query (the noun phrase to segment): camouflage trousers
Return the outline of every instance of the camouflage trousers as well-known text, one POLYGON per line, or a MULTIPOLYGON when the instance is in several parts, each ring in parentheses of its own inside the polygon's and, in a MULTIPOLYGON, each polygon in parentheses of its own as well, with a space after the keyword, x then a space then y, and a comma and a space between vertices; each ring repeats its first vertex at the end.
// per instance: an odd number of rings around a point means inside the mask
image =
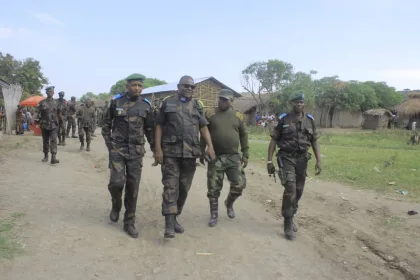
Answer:
POLYGON ((16 135, 20 134, 24 134, 24 130, 23 121, 21 120, 17 120, 16 123, 16 135))
POLYGON ((68 118, 67 127, 67 136, 70 132, 71 129, 72 131, 72 135, 75 135, 76 129, 76 123, 74 118, 68 118))
POLYGON ((66 134, 66 120, 61 120, 63 121, 59 121, 58 132, 57 132, 58 134, 59 139, 60 137, 64 137, 66 134))
POLYGON ((79 126, 79 130, 78 132, 80 141, 83 145, 84 141, 84 137, 86 133, 86 143, 89 144, 91 143, 91 127, 85 127, 79 126))
POLYGON ((162 179, 162 183, 164 187, 162 198, 163 196, 162 209, 162 215, 180 215, 185 204, 193 179, 196 169, 196 158, 186 158, 168 157, 164 157, 162 167, 161 165, 162 179))
POLYGON ((143 145, 138 145, 136 146, 114 147, 110 150, 109 155, 111 173, 108 188, 111 195, 113 210, 120 212, 122 207, 122 193, 125 186, 124 204, 125 208, 124 221, 123 219, 124 224, 135 224, 135 217, 138 194, 143 164, 143 159, 145 152, 143 145))
POLYGON ((244 171, 242 167, 240 154, 227 154, 225 155, 217 156, 216 160, 212 162, 208 163, 207 178, 207 186, 208 190, 207 195, 208 198, 219 198, 223 185, 224 175, 226 175, 230 183, 230 193, 238 197, 242 195, 242 191, 246 188, 246 179, 244 171))
POLYGON ((311 157, 311 153, 298 154, 282 153, 280 152, 277 156, 277 161, 280 168, 280 160, 283 165, 283 170, 285 175, 286 181, 284 188, 283 198, 282 205, 282 216, 285 218, 289 218, 293 217, 296 213, 298 209, 298 203, 302 196, 305 184, 307 167, 309 161, 311 157))
POLYGON ((43 150, 44 154, 46 154, 50 151, 52 155, 58 154, 57 153, 57 129, 50 130, 42 129, 41 130, 42 134, 43 146, 43 150))

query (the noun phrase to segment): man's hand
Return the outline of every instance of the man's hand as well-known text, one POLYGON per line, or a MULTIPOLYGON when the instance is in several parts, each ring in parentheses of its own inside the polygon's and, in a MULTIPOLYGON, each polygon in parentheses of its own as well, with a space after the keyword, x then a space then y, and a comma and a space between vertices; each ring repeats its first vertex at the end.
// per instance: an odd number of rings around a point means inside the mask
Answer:
POLYGON ((163 153, 162 149, 157 149, 154 154, 155 162, 151 165, 153 166, 157 166, 159 164, 163 164, 163 153))
POLYGON ((207 153, 210 157, 210 158, 213 162, 216 158, 215 152, 213 147, 208 147, 207 152, 207 153))
POLYGON ((315 166, 315 175, 319 175, 320 174, 322 170, 321 166, 321 162, 317 161, 316 165, 315 166))
POLYGON ((275 173, 275 165, 274 167, 273 163, 267 163, 267 170, 269 175, 271 175, 275 173))
POLYGON ((242 156, 241 162, 243 166, 243 168, 246 168, 248 164, 248 158, 244 156, 242 156))

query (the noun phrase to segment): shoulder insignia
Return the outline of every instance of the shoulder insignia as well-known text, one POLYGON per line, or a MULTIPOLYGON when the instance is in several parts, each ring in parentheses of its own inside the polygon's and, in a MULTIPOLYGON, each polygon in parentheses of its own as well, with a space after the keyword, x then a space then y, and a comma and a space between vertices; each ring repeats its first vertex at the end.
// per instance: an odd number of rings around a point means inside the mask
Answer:
POLYGON ((287 113, 282 113, 279 117, 280 120, 284 118, 286 115, 287 117, 287 113))
POLYGON ((151 103, 148 99, 144 98, 143 97, 143 101, 144 101, 151 106, 151 103))
POLYGON ((308 114, 307 113, 307 117, 308 117, 312 120, 314 120, 314 117, 312 115, 308 114))
POLYGON ((244 119, 244 117, 242 113, 238 111, 236 111, 236 115, 242 122, 244 119))
POLYGON ((202 109, 204 106, 202 101, 200 100, 196 100, 196 103, 199 109, 202 109))
POLYGON ((118 94, 113 97, 113 100, 115 100, 119 99, 124 96, 125 96, 125 93, 121 93, 123 94, 118 94))

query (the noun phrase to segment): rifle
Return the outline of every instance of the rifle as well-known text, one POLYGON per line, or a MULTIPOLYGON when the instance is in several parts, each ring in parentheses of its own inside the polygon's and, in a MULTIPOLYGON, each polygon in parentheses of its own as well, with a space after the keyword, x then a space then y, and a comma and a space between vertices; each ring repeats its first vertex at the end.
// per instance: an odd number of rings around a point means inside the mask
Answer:
POLYGON ((286 178, 285 173, 284 175, 284 170, 281 158, 280 156, 277 156, 277 160, 279 167, 279 169, 277 173, 278 173, 279 178, 282 185, 285 185, 287 181, 286 178))

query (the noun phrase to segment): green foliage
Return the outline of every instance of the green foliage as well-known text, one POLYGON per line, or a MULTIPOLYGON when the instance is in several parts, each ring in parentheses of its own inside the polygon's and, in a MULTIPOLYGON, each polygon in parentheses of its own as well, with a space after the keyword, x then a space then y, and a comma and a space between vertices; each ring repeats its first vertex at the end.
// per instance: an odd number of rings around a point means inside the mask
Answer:
MULTIPOLYGON (((387 191, 394 192, 397 189, 409 190, 408 196, 415 199, 420 199, 420 189, 418 186, 418 178, 420 171, 418 164, 418 159, 420 155, 420 150, 416 147, 405 144, 411 134, 402 130, 386 131, 369 131, 359 130, 357 131, 334 133, 323 133, 320 139, 320 146, 322 157, 323 173, 317 178, 327 181, 334 181, 356 186, 360 188, 367 188, 379 191, 387 191)), ((268 141, 260 140, 250 140, 250 160, 259 163, 264 164, 267 156, 268 141)), ((313 155, 308 167, 308 175, 313 176, 314 172, 315 158, 313 155)), ((252 134, 249 139, 253 139, 252 134)))
POLYGON ((97 97, 94 93, 90 92, 87 92, 87 93, 81 96, 80 100, 81 102, 85 102, 88 98, 92 99, 92 100, 97 98, 97 97))
POLYGON ((42 95, 40 91, 43 87, 43 86, 48 84, 48 80, 43 74, 41 70, 40 62, 32 58, 27 58, 23 60, 19 60, 15 59, 12 55, 8 54, 3 55, 0 51, 0 77, 9 83, 14 84, 20 84, 23 89, 22 100, 27 98, 32 95, 42 95))

